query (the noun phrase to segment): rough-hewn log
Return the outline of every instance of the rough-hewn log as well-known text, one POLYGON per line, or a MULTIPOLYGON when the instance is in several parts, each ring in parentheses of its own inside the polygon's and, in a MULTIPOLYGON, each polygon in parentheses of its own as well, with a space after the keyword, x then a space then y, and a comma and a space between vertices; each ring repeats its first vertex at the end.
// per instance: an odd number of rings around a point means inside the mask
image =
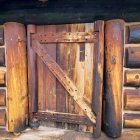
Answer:
POLYGON ((105 98, 103 107, 104 107, 103 117, 104 125, 103 123, 104 130, 107 134, 108 135, 112 137, 118 137, 121 135, 122 125, 122 85, 123 61, 123 57, 124 37, 124 21, 122 20, 111 20, 106 22, 105 31, 105 60, 106 64, 105 83, 105 98))
POLYGON ((136 47, 132 47, 134 48, 128 48, 126 51, 126 67, 129 67, 132 68, 130 67, 135 68, 140 68, 140 48, 136 47))
POLYGON ((93 124, 88 118, 82 115, 67 113, 58 112, 54 112, 50 111, 52 112, 44 111, 46 112, 39 112, 34 114, 34 118, 35 117, 38 119, 42 121, 43 120, 58 122, 70 123, 75 124, 80 124, 85 125, 92 126, 93 124))
POLYGON ((6 104, 6 90, 4 89, 0 89, 0 106, 5 106, 6 104))
POLYGON ((94 31, 100 32, 99 33, 98 41, 96 41, 94 50, 95 51, 93 55, 94 56, 93 61, 94 59, 94 63, 93 66, 94 64, 93 82, 94 80, 93 85, 92 102, 92 108, 96 115, 96 125, 94 131, 94 137, 99 137, 101 134, 101 128, 102 112, 102 103, 103 87, 103 76, 104 60, 104 21, 99 20, 94 23, 94 31))
POLYGON ((128 28, 129 32, 129 35, 128 33, 129 38, 128 36, 128 42, 131 43, 140 43, 140 24, 138 25, 133 25, 129 26, 129 30, 128 28))
POLYGON ((0 66, 6 65, 5 64, 5 48, 0 48, 0 66))
POLYGON ((5 73, 6 73, 4 68, 2 67, 0 67, 0 86, 5 86, 6 82, 5 84, 5 73))
POLYGON ((126 70, 124 76, 124 85, 127 86, 132 86, 139 87, 140 85, 140 70, 136 70, 130 71, 126 70))
POLYGON ((6 54, 7 74, 7 83, 8 103, 8 130, 11 132, 16 132, 24 130, 26 126, 28 117, 28 105, 27 78, 26 50, 26 34, 24 26, 21 24, 13 22, 9 22, 4 24, 5 28, 5 36, 6 54))
POLYGON ((140 114, 124 114, 124 127, 127 128, 140 128, 140 114))
POLYGON ((133 89, 128 89, 124 91, 124 108, 128 110, 140 110, 140 90, 139 89, 131 90, 133 89))
POLYGON ((5 126, 6 124, 6 113, 5 109, 0 109, 0 126, 5 126))

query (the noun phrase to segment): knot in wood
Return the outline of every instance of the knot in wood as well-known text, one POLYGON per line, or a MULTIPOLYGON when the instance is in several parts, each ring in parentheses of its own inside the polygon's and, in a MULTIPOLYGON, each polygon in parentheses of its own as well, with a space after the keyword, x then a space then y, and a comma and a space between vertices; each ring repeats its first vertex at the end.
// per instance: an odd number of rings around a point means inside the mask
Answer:
POLYGON ((116 64, 116 56, 112 56, 112 64, 116 64))

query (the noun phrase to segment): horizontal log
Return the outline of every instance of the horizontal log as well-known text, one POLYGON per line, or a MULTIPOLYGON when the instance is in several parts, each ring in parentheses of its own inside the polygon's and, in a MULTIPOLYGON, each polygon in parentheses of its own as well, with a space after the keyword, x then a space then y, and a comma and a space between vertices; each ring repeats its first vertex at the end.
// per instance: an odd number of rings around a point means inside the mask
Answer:
POLYGON ((0 68, 0 86, 5 86, 5 71, 4 70, 0 68))
POLYGON ((124 91, 124 108, 127 110, 138 110, 139 112, 140 108, 140 90, 138 89, 133 90, 129 89, 128 89, 124 91))
POLYGON ((6 113, 5 109, 1 109, 0 112, 0 126, 5 126, 6 124, 6 113))
POLYGON ((138 70, 130 71, 126 70, 124 76, 124 85, 126 86, 130 86, 139 87, 140 85, 140 70, 138 70))
POLYGON ((135 68, 140 68, 140 46, 139 48, 137 47, 133 48, 135 47, 131 48, 128 48, 126 51, 126 67, 129 67, 132 68, 130 67, 135 68))
POLYGON ((6 90, 4 89, 0 89, 0 106, 5 106, 6 104, 6 90))
POLYGON ((4 45, 4 28, 2 27, 0 27, 0 46, 4 45))
POLYGON ((5 64, 5 49, 4 48, 0 48, 0 66, 6 65, 5 64))
POLYGON ((129 33, 128 36, 129 34, 128 41, 130 43, 140 43, 140 25, 131 25, 133 26, 129 26, 129 33))
POLYGON ((39 42, 43 44, 46 43, 59 43, 72 42, 70 43, 75 42, 87 42, 89 43, 96 42, 98 35, 98 33, 96 32, 91 33, 89 32, 90 33, 86 32, 88 33, 84 32, 73 32, 57 33, 50 32, 46 34, 36 34, 32 36, 34 40, 35 39, 39 40, 39 42))
POLYGON ((140 114, 124 114, 124 128, 140 128, 140 114))
POLYGON ((86 116, 75 114, 68 113, 56 112, 52 112, 46 111, 48 112, 39 112, 34 114, 34 118, 35 116, 38 120, 43 121, 48 120, 46 121, 57 122, 61 122, 75 124, 79 124, 84 125, 93 126, 93 124, 86 116))

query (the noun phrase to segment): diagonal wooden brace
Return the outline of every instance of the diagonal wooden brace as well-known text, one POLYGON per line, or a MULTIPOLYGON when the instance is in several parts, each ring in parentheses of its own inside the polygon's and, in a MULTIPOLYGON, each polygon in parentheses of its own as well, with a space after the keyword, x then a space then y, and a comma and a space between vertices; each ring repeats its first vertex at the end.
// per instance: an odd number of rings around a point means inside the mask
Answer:
POLYGON ((85 103, 83 99, 80 95, 79 92, 80 92, 71 80, 65 73, 61 68, 49 55, 46 51, 44 47, 40 44, 38 40, 34 39, 32 46, 34 51, 36 52, 38 56, 40 56, 43 62, 47 65, 50 70, 59 81, 64 87, 67 91, 73 98, 75 101, 80 107, 87 116, 91 121, 94 125, 96 122, 96 118, 93 112, 92 113, 92 109, 85 103))

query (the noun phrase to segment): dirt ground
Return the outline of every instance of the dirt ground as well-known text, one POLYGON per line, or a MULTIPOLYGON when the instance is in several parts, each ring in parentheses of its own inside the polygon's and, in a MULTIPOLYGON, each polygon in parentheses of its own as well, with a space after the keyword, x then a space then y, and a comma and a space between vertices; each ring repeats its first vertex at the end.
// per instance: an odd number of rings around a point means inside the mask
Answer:
MULTIPOLYGON (((29 128, 24 131, 20 134, 16 134, 18 135, 16 136, 11 133, 0 133, 0 140, 111 140, 113 139, 108 137, 103 133, 102 133, 101 137, 97 139, 93 138, 92 134, 88 133, 79 132, 71 130, 67 130, 55 128, 45 127, 42 126, 35 130, 33 130, 29 128)), ((140 130, 125 130, 122 134, 122 136, 121 137, 116 139, 117 140, 140 140, 140 130)))

